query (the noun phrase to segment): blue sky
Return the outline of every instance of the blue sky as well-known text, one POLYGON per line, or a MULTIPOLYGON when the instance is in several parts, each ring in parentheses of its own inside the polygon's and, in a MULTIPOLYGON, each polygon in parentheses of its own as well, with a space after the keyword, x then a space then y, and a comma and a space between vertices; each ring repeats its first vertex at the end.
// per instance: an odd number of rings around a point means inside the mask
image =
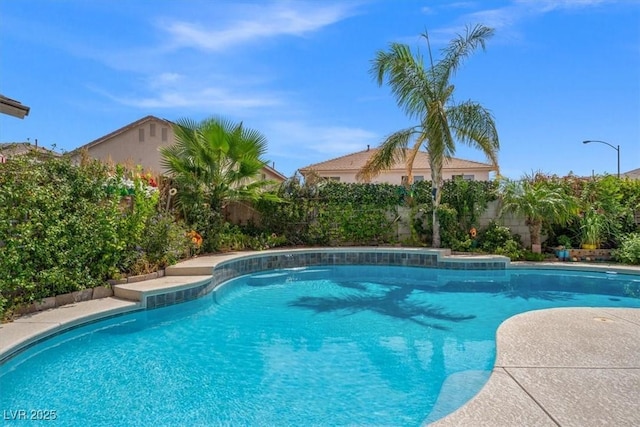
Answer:
MULTIPOLYGON (((475 100, 494 112, 501 143, 499 157, 502 174, 515 179, 535 171, 564 175, 572 171, 579 175, 616 173, 616 150, 599 143, 581 144, 584 139, 602 140, 620 148, 622 173, 640 167, 640 1, 634 0, 397 1, 393 0, 333 1, 203 1, 0 0, 0 93, 32 108, 24 120, 0 114, 0 142, 38 141, 43 146, 67 152, 150 114, 172 120, 221 116, 262 132, 268 140, 268 160, 287 177, 303 166, 379 145, 386 135, 413 124, 397 106, 387 86, 379 87, 369 73, 373 56, 392 42, 406 43, 426 55, 426 46, 420 34, 428 30, 434 55, 467 25, 482 24, 496 28, 485 52, 478 51, 465 62, 454 79, 456 100, 475 100)), ((484 162, 481 152, 460 144, 455 157, 484 162)))

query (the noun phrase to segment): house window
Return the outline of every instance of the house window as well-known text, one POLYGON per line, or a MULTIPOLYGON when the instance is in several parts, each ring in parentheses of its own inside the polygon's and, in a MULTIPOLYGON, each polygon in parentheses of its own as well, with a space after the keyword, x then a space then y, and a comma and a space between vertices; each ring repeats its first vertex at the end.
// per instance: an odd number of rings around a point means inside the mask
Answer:
POLYGON ((328 180, 333 181, 340 182, 341 180, 342 179, 338 176, 334 176, 332 177, 328 177, 328 180))
POLYGON ((164 126, 161 130, 161 140, 164 142, 166 142, 168 138, 168 129, 165 127, 164 126))
MULTIPOLYGON (((424 181, 424 176, 414 176, 413 179, 413 183, 421 182, 424 181)), ((404 185, 406 185, 408 181, 408 176, 402 176, 401 180, 401 184, 404 185)))
POLYGON ((453 174, 452 179, 462 179, 470 181, 474 181, 475 176, 473 175, 454 175, 453 174))
POLYGON ((264 173, 262 173, 261 176, 262 181, 265 181, 266 179, 266 174, 264 173))
POLYGON ((155 137, 156 135, 156 124, 152 123, 151 125, 150 123, 150 137, 155 137))
POLYGON ((143 142, 145 137, 144 130, 145 129, 141 128, 139 130, 139 142, 143 142))

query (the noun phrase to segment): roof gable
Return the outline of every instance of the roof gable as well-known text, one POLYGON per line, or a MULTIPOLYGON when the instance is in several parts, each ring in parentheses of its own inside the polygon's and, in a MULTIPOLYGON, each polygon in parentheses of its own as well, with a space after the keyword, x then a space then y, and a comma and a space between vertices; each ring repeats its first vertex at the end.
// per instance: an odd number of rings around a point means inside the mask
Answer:
POLYGON ((149 122, 153 121, 169 125, 173 125, 173 122, 150 115, 142 118, 129 124, 101 137, 73 150, 74 151, 78 151, 84 149, 88 149, 96 146, 128 131, 149 122))

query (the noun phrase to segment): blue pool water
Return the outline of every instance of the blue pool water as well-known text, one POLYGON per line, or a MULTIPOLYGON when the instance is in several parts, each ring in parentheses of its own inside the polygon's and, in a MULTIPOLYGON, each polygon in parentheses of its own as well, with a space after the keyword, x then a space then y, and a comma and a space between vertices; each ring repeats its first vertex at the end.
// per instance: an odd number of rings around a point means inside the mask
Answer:
POLYGON ((531 270, 461 271, 400 267, 342 266, 304 268, 264 272, 234 279, 206 297, 191 302, 121 316, 77 328, 43 342, 17 355, 0 367, 0 404, 5 422, 19 410, 54 411, 58 425, 160 425, 301 426, 354 425, 416 426, 439 418, 456 409, 476 394, 487 380, 495 360, 495 331, 506 318, 525 311, 566 306, 640 307, 640 276, 531 270))

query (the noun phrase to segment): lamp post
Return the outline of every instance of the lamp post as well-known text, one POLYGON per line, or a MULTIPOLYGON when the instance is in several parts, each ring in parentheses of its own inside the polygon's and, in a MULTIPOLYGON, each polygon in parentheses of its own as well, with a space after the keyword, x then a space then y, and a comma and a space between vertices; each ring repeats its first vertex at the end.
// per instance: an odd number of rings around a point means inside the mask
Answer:
POLYGON ((587 140, 583 141, 583 144, 587 144, 593 142, 601 143, 609 146, 615 150, 617 151, 617 177, 620 178, 620 147, 619 145, 615 146, 607 142, 599 140, 587 140))

